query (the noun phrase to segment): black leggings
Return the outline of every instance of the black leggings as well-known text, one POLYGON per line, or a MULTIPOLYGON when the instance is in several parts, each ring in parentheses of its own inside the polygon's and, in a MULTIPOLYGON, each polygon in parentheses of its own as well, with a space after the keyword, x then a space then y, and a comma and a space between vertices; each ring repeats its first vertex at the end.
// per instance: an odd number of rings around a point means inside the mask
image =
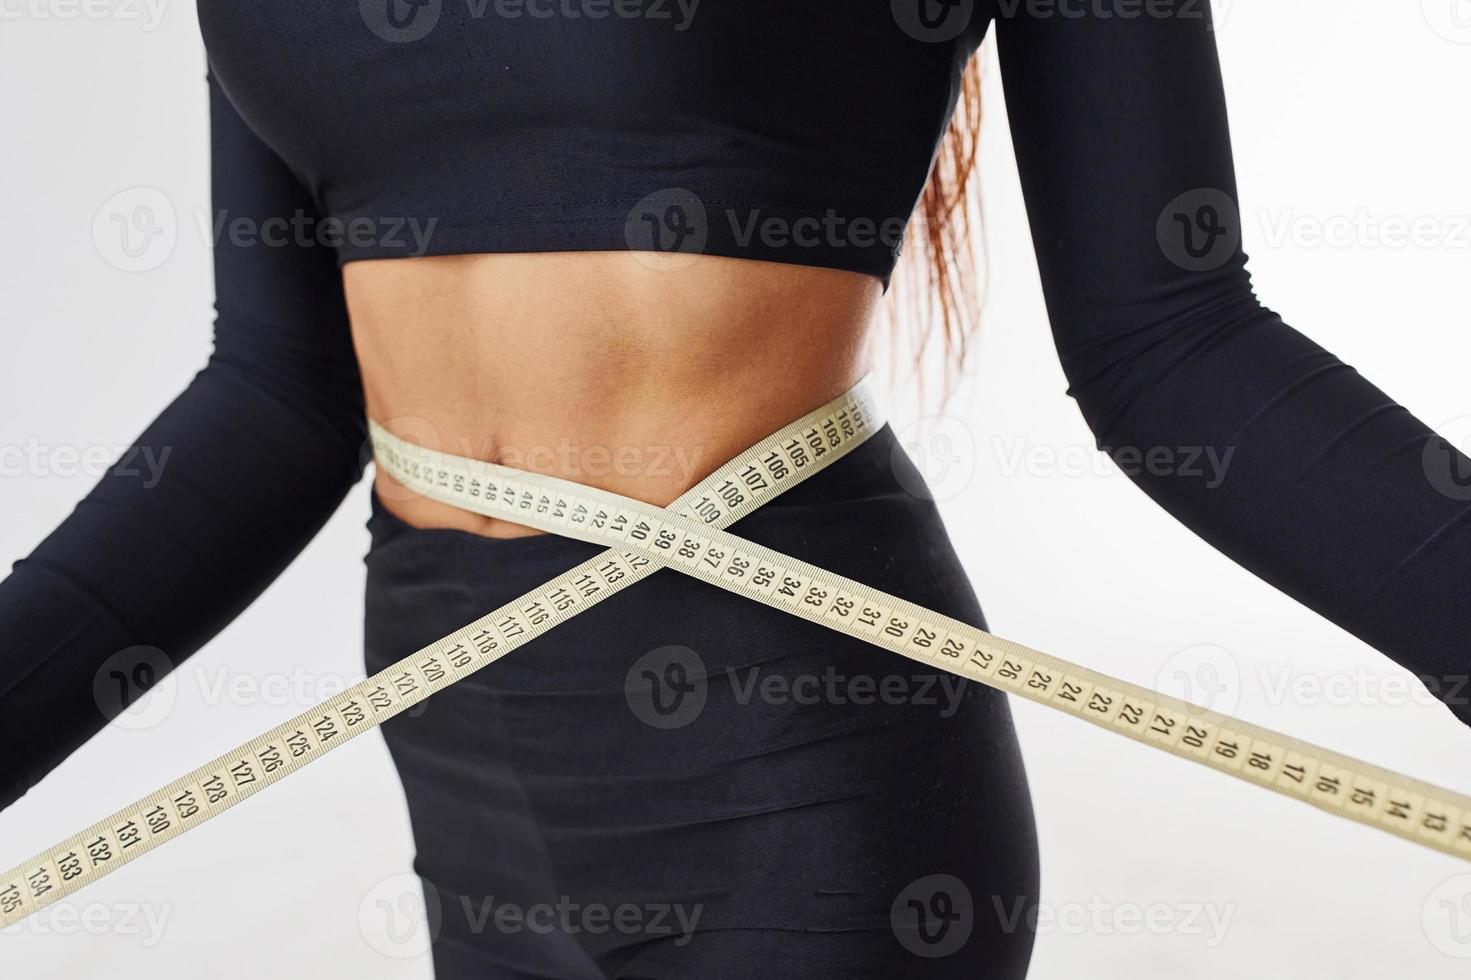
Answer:
MULTIPOLYGON (((1035 830, 1024 770, 1005 696, 666 570, 593 608, 384 727, 405 789, 435 938, 437 978, 815 978, 845 977, 1022 978, 1034 939, 1025 924, 1039 885, 1035 830)), ((850 455, 731 528, 735 533, 982 627, 982 615, 932 503, 904 490, 922 485, 887 427, 850 455)), ((454 530, 417 530, 392 517, 375 498, 367 593, 367 669, 373 673, 599 552, 590 545, 551 536, 493 540, 454 530)))

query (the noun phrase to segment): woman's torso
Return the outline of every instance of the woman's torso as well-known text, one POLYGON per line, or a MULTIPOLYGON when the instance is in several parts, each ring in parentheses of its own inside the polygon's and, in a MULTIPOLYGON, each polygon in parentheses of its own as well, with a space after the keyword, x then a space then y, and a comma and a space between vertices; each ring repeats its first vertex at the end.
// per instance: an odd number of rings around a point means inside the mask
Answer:
MULTIPOLYGON (((199 0, 212 72, 247 123, 297 173, 321 211, 306 232, 331 243, 341 264, 370 416, 409 438, 665 503, 745 445, 844 390, 864 371, 863 340, 955 100, 959 76, 988 21, 972 4, 740 0, 599 2, 595 0, 364 0, 357 4, 311 5, 288 0, 199 0)), ((519 530, 401 494, 380 477, 385 504, 411 523, 509 535, 519 530)))
MULTIPOLYGON (((897 3, 818 0, 708 0, 695 4, 558 2, 551 18, 525 13, 536 4, 376 1, 317 7, 286 0, 200 0, 213 73, 244 119, 301 178, 325 215, 368 232, 337 247, 369 415, 410 440, 666 502, 749 444, 848 388, 866 369, 863 340, 955 100, 961 70, 984 26, 977 15, 948 38, 917 38, 897 3), (692 11, 688 24, 564 12, 621 9, 692 11)), ((1036 894, 1036 845, 1024 775, 1004 697, 977 686, 950 687, 900 658, 680 576, 660 575, 563 625, 542 643, 451 689, 385 727, 413 815, 419 869, 444 916, 434 955, 441 976, 486 976, 492 964, 544 975, 578 975, 562 956, 594 975, 695 975, 762 976, 800 940, 824 936, 853 966, 791 968, 792 975, 905 975, 917 961, 896 934, 895 911, 940 875, 1012 905, 1036 894), (563 944, 489 933, 471 920, 491 891, 511 903, 656 901, 701 909, 700 936, 688 944, 602 934, 563 944), (709 698, 675 731, 645 721, 628 682, 668 649, 693 652, 709 698), (752 679, 823 692, 814 699, 751 695, 752 679), (716 943, 738 937, 746 973, 716 943), (646 960, 658 954, 686 958, 660 973, 646 960)), ((737 533, 980 625, 982 618, 936 513, 889 429, 740 523, 737 533)), ((369 564, 366 640, 371 671, 552 577, 596 549, 556 536, 497 541, 518 531, 400 495, 380 477, 369 564)), ((929 963, 934 976, 1023 976, 1031 935, 977 914, 967 954, 929 963)))
MULTIPOLYGON (((349 264, 344 275, 369 416, 416 443, 593 485, 665 505, 747 446, 851 387, 865 371, 863 332, 880 290, 876 280, 846 272, 706 257, 675 272, 642 261, 661 257, 626 253, 452 256, 349 264)), ((501 537, 527 533, 520 527, 415 496, 380 470, 376 487, 385 506, 414 526, 458 528, 501 537)))

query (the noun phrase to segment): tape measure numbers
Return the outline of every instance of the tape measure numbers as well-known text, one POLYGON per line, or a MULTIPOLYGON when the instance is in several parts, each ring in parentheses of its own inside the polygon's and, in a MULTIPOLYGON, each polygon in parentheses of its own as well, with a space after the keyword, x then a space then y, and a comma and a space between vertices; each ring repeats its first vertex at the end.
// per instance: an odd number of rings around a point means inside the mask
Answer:
POLYGON ((1471 798, 1045 654, 681 515, 603 490, 422 449, 375 427, 373 436, 380 464, 412 489, 448 504, 574 538, 624 549, 696 578, 931 666, 1036 702, 1336 814, 1471 861, 1471 798))
POLYGON ((0 926, 25 917, 216 814, 660 568, 672 569, 920 662, 1042 704, 1324 810, 1471 861, 1471 798, 1410 778, 1045 654, 727 533, 722 529, 852 450, 882 424, 863 385, 781 430, 731 460, 666 509, 579 484, 432 451, 400 440, 376 424, 371 427, 377 464, 411 489, 462 509, 594 543, 611 549, 50 849, 0 877, 0 926))
MULTIPOLYGON (((660 564, 633 551, 610 549, 405 658, 334 697, 234 749, 0 875, 0 929, 71 894, 299 770, 326 753, 489 664, 577 614, 659 570, 660 564)), ((670 505, 670 510, 724 528, 829 466, 862 444, 884 422, 866 387, 861 385, 783 428, 733 458, 670 505)))

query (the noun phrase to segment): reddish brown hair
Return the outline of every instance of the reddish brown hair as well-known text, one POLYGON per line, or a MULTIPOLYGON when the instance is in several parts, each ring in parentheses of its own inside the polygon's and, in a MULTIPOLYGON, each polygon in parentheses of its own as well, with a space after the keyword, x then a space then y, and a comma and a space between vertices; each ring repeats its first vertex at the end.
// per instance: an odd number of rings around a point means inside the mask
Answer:
POLYGON ((887 313, 892 321, 909 332, 917 379, 923 376, 920 366, 938 334, 944 352, 946 393, 964 365, 969 339, 978 324, 982 293, 971 222, 980 215, 978 181, 974 179, 979 149, 982 114, 982 78, 980 56, 972 58, 963 75, 954 113, 938 151, 928 180, 907 233, 903 257, 893 280, 887 313))

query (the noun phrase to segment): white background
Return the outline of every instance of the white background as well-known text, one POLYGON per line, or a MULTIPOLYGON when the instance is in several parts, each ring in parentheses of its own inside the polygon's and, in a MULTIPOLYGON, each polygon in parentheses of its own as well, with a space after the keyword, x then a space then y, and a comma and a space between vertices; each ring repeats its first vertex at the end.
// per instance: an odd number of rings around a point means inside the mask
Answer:
MULTIPOLYGON (((896 392, 890 412, 944 495, 944 514, 996 632, 1136 681, 1179 689, 1182 675, 1217 685, 1245 717, 1468 793, 1471 736, 1382 657, 1221 558, 1153 506, 1122 476, 1099 464, 1054 357, 1029 246, 996 73, 991 71, 984 165, 992 285, 978 358, 946 417, 909 430, 913 401, 896 392), (1302 694, 1323 681, 1347 696, 1302 694)), ((0 221, 0 318, 0 448, 40 446, 40 460, 0 472, 0 561, 21 558, 93 484, 96 472, 68 473, 69 451, 123 447, 205 361, 212 302, 207 242, 194 225, 209 203, 203 60, 192 5, 99 4, 91 16, 60 0, 0 0, 0 221), (103 259, 91 229, 113 195, 139 187, 161 190, 177 213, 178 243, 157 269, 125 273, 103 259)), ((1449 435, 1471 434, 1465 374, 1471 355, 1465 287, 1471 274, 1467 162, 1471 155, 1471 6, 1463 0, 1229 1, 1220 31, 1250 253, 1259 293, 1285 316, 1449 435), (1302 231, 1363 214, 1362 227, 1428 217, 1438 243, 1395 248, 1359 230, 1338 246, 1314 244, 1302 231)), ((1056 917, 1038 939, 1033 977, 1463 978, 1471 964, 1471 878, 1466 865, 1183 763, 1026 703, 1016 704, 1044 846, 1044 904, 1056 917)), ((428 978, 429 958, 387 937, 385 910, 404 899, 412 845, 399 787, 377 733, 0 937, 0 969, 11 975, 253 978, 265 975, 428 978)), ((362 485, 324 533, 254 607, 156 694, 159 724, 104 732, 0 818, 0 864, 7 867, 328 695, 361 674, 361 585, 366 495, 362 485), (219 693, 221 679, 268 684, 263 695, 219 693)))

